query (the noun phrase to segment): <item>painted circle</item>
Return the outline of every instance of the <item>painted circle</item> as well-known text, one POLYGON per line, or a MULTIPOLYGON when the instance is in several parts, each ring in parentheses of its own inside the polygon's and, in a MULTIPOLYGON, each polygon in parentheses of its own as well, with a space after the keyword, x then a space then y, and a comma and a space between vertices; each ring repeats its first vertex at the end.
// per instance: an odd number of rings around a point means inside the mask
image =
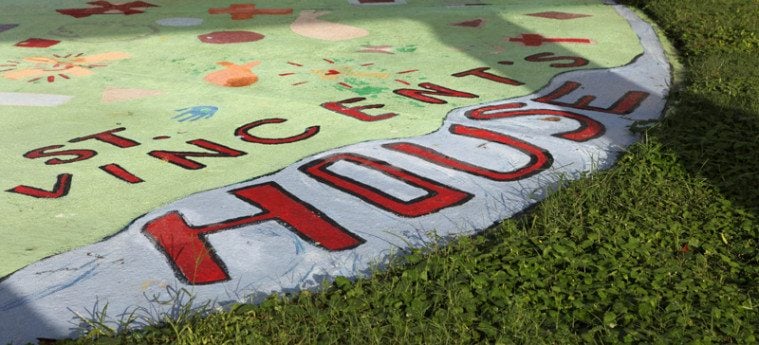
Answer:
POLYGON ((259 41, 265 37, 263 34, 250 31, 218 31, 204 34, 198 36, 199 40, 205 43, 214 44, 225 44, 242 43, 259 41))

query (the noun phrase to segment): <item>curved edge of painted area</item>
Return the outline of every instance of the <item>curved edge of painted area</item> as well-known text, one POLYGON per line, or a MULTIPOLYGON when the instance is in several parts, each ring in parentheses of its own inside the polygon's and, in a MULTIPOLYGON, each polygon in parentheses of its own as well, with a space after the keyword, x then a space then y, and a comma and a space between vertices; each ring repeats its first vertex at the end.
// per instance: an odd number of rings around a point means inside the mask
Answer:
POLYGON ((322 281, 338 276, 356 277, 367 274, 370 268, 410 246, 422 246, 436 239, 478 232, 545 198, 551 186, 591 171, 610 167, 623 149, 638 139, 627 128, 637 121, 655 120, 662 114, 670 84, 670 66, 653 29, 624 6, 614 5, 639 37, 645 53, 627 65, 615 68, 569 72, 555 76, 543 89, 525 96, 451 110, 439 130, 419 137, 358 143, 313 155, 275 173, 225 187, 194 194, 146 214, 106 240, 34 263, 0 280, 0 343, 22 343, 42 338, 75 337, 84 327, 82 319, 94 319, 107 308, 106 325, 117 327, 131 315, 140 317, 127 327, 141 327, 164 316, 174 316, 178 306, 189 303, 222 306, 239 301, 256 302, 270 294, 318 288, 322 281))

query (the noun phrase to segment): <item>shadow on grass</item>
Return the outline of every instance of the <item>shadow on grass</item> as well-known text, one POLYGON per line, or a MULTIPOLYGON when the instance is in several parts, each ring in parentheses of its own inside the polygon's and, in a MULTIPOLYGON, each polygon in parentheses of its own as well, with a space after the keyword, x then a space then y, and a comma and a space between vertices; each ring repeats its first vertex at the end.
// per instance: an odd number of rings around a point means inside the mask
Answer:
POLYGON ((733 0, 682 1, 676 0, 619 0, 623 4, 641 9, 661 26, 682 56, 685 67, 685 80, 680 90, 671 95, 670 109, 661 126, 652 133, 677 154, 679 162, 695 177, 704 178, 737 206, 745 209, 759 217, 759 140, 759 80, 758 58, 759 39, 756 35, 759 24, 755 18, 756 2, 733 0))
POLYGON ((756 216, 759 215, 759 145, 759 114, 744 109, 727 107, 681 93, 676 96, 679 102, 663 121, 663 125, 655 133, 660 140, 677 154, 680 162, 693 176, 705 178, 738 206, 750 211, 756 216))

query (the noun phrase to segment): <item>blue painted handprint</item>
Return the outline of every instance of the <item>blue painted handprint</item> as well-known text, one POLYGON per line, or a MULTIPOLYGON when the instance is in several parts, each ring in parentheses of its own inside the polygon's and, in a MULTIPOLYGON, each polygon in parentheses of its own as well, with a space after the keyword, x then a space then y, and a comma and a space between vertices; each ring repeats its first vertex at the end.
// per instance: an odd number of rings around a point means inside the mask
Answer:
POLYGON ((176 119, 179 121, 177 122, 191 121, 195 121, 201 119, 205 119, 213 117, 216 112, 218 111, 218 107, 214 106, 194 106, 192 107, 175 110, 180 113, 171 118, 176 119))

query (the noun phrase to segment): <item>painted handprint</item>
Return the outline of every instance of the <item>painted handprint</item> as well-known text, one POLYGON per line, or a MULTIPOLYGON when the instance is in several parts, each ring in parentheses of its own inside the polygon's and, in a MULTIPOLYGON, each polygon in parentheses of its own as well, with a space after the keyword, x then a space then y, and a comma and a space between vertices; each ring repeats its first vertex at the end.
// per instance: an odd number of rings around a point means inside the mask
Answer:
POLYGON ((172 117, 172 119, 177 119, 178 122, 193 121, 210 118, 213 117, 218 110, 218 107, 214 106, 195 106, 191 107, 174 110, 180 113, 172 117))

